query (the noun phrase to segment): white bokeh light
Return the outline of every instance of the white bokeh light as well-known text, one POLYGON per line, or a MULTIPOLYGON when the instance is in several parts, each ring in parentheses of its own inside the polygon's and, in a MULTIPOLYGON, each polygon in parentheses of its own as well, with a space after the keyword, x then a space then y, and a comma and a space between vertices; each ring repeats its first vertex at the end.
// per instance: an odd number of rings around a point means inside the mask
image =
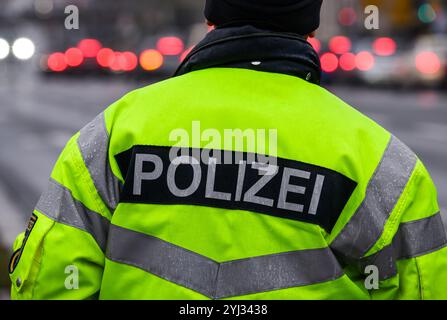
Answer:
POLYGON ((2 60, 8 57, 10 50, 9 43, 5 40, 1 38, 0 39, 0 60, 2 60))
POLYGON ((21 60, 27 60, 29 59, 34 55, 35 51, 35 46, 33 42, 29 39, 27 38, 18 38, 14 43, 12 47, 12 50, 15 57, 21 60))

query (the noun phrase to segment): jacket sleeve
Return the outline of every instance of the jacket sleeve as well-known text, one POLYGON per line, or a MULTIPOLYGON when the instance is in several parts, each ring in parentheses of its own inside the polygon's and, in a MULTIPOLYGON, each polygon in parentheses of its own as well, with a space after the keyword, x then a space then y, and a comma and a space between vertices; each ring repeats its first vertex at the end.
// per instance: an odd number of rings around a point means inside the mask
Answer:
POLYGON ((378 287, 370 291, 372 299, 410 299, 414 300, 425 299, 431 300, 438 299, 447 299, 447 238, 446 233, 438 206, 436 189, 430 176, 423 164, 418 160, 413 173, 402 195, 401 200, 392 216, 388 219, 384 233, 376 246, 381 250, 365 259, 366 264, 372 265, 377 264, 381 280, 378 287))
POLYGON ((108 154, 109 137, 103 113, 71 139, 60 156, 50 177, 47 188, 41 197, 31 217, 26 231, 17 238, 14 246, 15 250, 9 266, 12 284, 11 299, 93 299, 98 297, 100 289, 105 259, 105 250, 110 219, 118 199, 118 182, 110 168, 108 154))
POLYGON ((362 182, 357 189, 358 198, 353 197, 355 204, 348 209, 353 211, 341 229, 334 234, 330 246, 343 266, 348 277, 373 299, 447 299, 447 239, 438 204, 436 188, 424 165, 408 147, 398 139, 392 135, 367 183, 362 182))

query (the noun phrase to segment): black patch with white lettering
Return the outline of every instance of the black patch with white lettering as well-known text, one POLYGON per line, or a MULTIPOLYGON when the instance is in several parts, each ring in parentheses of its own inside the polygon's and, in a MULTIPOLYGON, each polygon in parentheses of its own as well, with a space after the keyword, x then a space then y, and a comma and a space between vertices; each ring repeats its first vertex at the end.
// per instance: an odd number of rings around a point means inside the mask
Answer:
POLYGON ((19 262, 27 241, 36 223, 37 223, 38 217, 33 213, 28 222, 24 237, 22 244, 20 248, 14 252, 10 259, 9 266, 9 274, 13 273, 17 266, 19 262))
POLYGON ((183 159, 190 157, 190 163, 173 164, 170 160, 171 147, 145 146, 136 146, 115 156, 125 181, 120 199, 120 203, 137 203, 175 205, 195 205, 249 211, 316 224, 331 232, 343 209, 357 185, 357 183, 339 173, 329 169, 283 158, 272 158, 274 162, 270 162, 270 174, 265 175, 265 156, 237 152, 201 149, 178 149, 176 155, 184 155, 183 159), (210 155, 206 158, 200 157, 202 153, 210 155), (209 158, 216 162, 209 162, 209 158))

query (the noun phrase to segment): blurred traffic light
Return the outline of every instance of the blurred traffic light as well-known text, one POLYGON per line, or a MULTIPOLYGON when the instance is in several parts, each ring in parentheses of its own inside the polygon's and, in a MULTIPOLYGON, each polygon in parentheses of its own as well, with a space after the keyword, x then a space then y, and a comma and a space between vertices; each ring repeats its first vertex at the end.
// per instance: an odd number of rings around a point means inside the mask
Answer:
POLYGON ((329 42, 329 48, 333 53, 341 55, 350 51, 352 47, 352 43, 350 39, 348 37, 344 36, 334 36, 329 42))
POLYGON ((164 61, 163 55, 158 51, 157 50, 149 49, 141 53, 140 58, 140 64, 143 69, 149 71, 153 71, 158 69, 163 65, 164 61))
POLYGON ((397 49, 397 45, 395 41, 392 39, 387 37, 383 37, 375 40, 373 44, 374 53, 380 56, 390 56, 395 54, 397 49))
POLYGON ((347 52, 341 56, 339 60, 340 68, 345 71, 353 71, 356 67, 356 55, 350 52, 347 52))
POLYGON ((310 43, 317 53, 319 53, 321 49, 321 43, 317 38, 313 37, 314 38, 308 38, 308 42, 310 43))
POLYGON ((99 51, 102 47, 102 45, 98 40, 94 39, 84 39, 79 42, 78 47, 82 52, 85 58, 96 58, 97 55, 99 51))
POLYGON ((441 70, 441 61, 438 55, 437 55, 433 52, 427 51, 419 53, 416 57, 416 67, 420 73, 427 75, 433 75, 437 73, 441 70))
POLYGON ((421 22, 426 23, 431 23, 435 21, 437 17, 437 15, 432 5, 428 3, 421 5, 418 10, 418 17, 421 22))
POLYGON ((354 25, 355 22, 356 24, 357 18, 357 14, 354 8, 350 7, 347 7, 343 8, 339 11, 338 18, 339 23, 344 26, 350 26, 354 25))
POLYGON ((161 54, 171 56, 180 55, 184 50, 184 41, 177 37, 163 37, 158 40, 157 45, 157 49, 161 54))
POLYGON ((338 68, 339 61, 337 56, 335 54, 331 53, 326 53, 322 55, 320 59, 321 61, 321 66, 323 71, 327 73, 331 73, 336 71, 338 68))
POLYGON ((372 69, 374 67, 375 63, 375 59, 374 57, 370 52, 366 51, 361 51, 363 52, 358 53, 355 60, 356 64, 356 68, 360 70, 361 71, 368 71, 372 69))
POLYGON ((76 67, 80 66, 83 62, 84 61, 84 57, 83 53, 80 49, 76 48, 69 48, 65 53, 65 57, 67 65, 71 67, 76 67))
POLYGON ((109 48, 101 48, 96 57, 98 65, 104 68, 109 68, 112 64, 115 57, 115 54, 113 50, 109 48))
POLYGON ((47 62, 47 66, 50 71, 57 72, 61 72, 67 69, 68 65, 66 60, 66 56, 63 53, 57 52, 49 55, 47 62))
POLYGON ((179 62, 183 62, 186 58, 191 52, 194 48, 194 46, 193 46, 189 48, 182 53, 179 60, 181 61, 179 62))
POLYGON ((132 71, 136 69, 138 65, 138 59, 136 55, 132 52, 127 51, 125 52, 114 52, 114 54, 110 56, 109 64, 109 68, 113 71, 118 72, 124 72, 122 71, 128 72, 132 71))

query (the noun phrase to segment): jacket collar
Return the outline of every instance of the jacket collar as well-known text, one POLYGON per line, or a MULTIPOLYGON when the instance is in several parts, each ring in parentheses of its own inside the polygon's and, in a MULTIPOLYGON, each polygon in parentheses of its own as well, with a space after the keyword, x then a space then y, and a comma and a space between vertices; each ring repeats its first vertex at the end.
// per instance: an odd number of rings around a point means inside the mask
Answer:
POLYGON ((179 76, 190 72, 214 67, 229 68, 242 68, 260 71, 285 74, 298 77, 315 84, 319 84, 321 77, 321 67, 318 55, 309 43, 302 37, 295 34, 274 32, 247 25, 218 28, 209 33, 191 52, 180 65, 174 76, 179 76))

